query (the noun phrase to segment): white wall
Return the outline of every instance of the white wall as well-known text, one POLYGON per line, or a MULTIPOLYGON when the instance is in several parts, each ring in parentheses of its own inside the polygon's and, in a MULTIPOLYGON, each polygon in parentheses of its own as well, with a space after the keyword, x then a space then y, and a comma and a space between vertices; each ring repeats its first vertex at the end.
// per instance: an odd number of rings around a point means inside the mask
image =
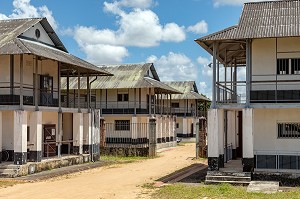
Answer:
MULTIPOLYGON (((290 38, 279 38, 276 40, 275 38, 267 39, 254 39, 252 43, 252 70, 253 78, 252 76, 253 81, 266 80, 276 80, 277 68, 277 58, 300 58, 300 37, 292 37, 290 38)), ((257 83, 252 86, 252 90, 276 90, 276 83, 263 83, 257 84, 257 83)), ((299 83, 277 83, 277 90, 299 90, 299 83)), ((290 75, 277 75, 277 80, 299 80, 299 75, 294 75, 288 74, 290 75)))
POLYGON ((254 109, 254 151, 261 150, 284 151, 300 151, 300 139, 291 139, 285 138, 277 139, 277 122, 300 122, 300 109, 254 109))
POLYGON ((14 139, 13 133, 14 127, 14 112, 12 111, 2 111, 2 130, 3 134, 2 137, 3 143, 2 141, 3 147, 3 149, 10 150, 14 150, 14 145, 13 147, 14 139))

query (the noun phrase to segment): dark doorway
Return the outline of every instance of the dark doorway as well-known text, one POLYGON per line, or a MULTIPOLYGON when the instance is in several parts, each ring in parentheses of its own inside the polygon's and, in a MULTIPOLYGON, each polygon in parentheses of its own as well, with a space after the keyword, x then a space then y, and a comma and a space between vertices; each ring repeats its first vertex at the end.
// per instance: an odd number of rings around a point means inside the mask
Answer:
POLYGON ((237 158, 242 158, 243 154, 243 150, 242 152, 243 146, 243 122, 242 111, 239 111, 238 114, 238 144, 239 144, 237 148, 237 158))
POLYGON ((44 144, 43 143, 44 149, 44 157, 48 157, 55 156, 56 154, 56 125, 54 124, 50 124, 48 125, 44 125, 44 144))
POLYGON ((194 133, 193 135, 194 129, 194 125, 195 124, 191 123, 191 128, 190 137, 194 137, 194 133))
POLYGON ((46 75, 40 75, 40 105, 43 106, 52 106, 53 104, 53 77, 46 75))

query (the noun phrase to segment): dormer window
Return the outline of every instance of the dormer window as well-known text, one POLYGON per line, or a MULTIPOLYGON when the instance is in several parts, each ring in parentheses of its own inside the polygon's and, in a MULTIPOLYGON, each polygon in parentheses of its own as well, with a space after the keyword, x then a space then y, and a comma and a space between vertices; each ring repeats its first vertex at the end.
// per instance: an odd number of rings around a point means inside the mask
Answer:
POLYGON ((38 40, 40 37, 40 30, 38 29, 35 30, 35 35, 38 40))

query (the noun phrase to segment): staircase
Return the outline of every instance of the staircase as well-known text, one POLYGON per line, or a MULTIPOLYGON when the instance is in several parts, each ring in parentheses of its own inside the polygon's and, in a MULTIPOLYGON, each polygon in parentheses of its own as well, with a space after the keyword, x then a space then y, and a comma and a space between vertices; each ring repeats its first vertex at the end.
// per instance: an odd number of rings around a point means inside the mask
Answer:
POLYGON ((226 172, 212 171, 208 171, 206 176, 205 183, 206 184, 210 184, 227 183, 237 185, 241 185, 245 186, 250 184, 251 180, 251 173, 249 172, 226 172))
POLYGON ((0 165, 0 178, 14 178, 19 176, 19 172, 20 168, 18 165, 0 165))

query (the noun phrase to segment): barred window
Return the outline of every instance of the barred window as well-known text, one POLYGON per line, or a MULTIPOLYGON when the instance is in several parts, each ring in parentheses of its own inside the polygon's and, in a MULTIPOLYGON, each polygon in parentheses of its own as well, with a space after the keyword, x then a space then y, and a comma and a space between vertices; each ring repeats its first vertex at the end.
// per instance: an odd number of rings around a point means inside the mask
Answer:
POLYGON ((300 138, 300 123, 278 123, 278 138, 300 138))
POLYGON ((115 120, 115 130, 120 131, 129 131, 130 129, 130 120, 115 120))
POLYGON ((300 59, 291 59, 291 74, 300 74, 300 59))
POLYGON ((289 74, 289 59, 277 59, 277 74, 289 74))

